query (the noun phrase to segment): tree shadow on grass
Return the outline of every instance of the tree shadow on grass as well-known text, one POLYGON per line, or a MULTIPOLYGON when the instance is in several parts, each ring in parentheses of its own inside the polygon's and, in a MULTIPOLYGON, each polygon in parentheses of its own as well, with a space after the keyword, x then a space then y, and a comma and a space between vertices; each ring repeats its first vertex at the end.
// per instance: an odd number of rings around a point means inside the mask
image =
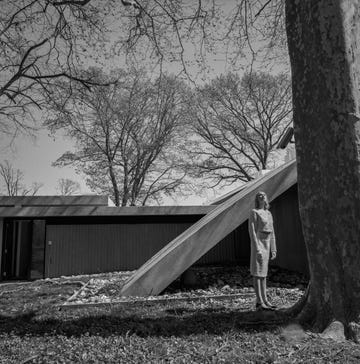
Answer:
POLYGON ((62 316, 51 318, 42 318, 37 316, 35 312, 31 312, 11 317, 0 315, 0 334, 11 333, 20 337, 27 335, 41 336, 47 334, 79 337, 85 334, 105 337, 113 335, 127 335, 135 334, 142 337, 157 336, 184 336, 202 334, 208 334, 219 335, 229 331, 250 332, 276 330, 279 325, 284 325, 292 319, 284 311, 270 312, 239 311, 235 310, 225 312, 221 309, 203 309, 169 309, 160 317, 143 316, 134 314, 124 315, 116 311, 109 314, 82 315, 82 317, 62 316))

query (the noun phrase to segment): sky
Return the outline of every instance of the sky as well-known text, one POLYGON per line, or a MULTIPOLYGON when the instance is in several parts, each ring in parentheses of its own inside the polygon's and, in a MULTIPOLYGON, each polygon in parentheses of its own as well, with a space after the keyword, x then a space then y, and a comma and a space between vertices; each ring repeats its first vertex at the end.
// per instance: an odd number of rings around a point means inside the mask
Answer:
MULTIPOLYGON (((1 153, 0 162, 7 160, 12 164, 13 168, 21 170, 24 175, 24 184, 28 187, 35 182, 43 184, 36 195, 54 195, 59 194, 57 187, 59 178, 67 178, 75 181, 80 184, 80 190, 79 194, 94 194, 85 183, 85 176, 76 173, 75 169, 71 167, 56 167, 52 165, 63 153, 69 150, 74 150, 74 145, 69 139, 57 132, 55 135, 50 135, 49 131, 45 129, 36 132, 34 137, 18 134, 14 140, 10 136, 6 137, 0 138, 0 151, 1 153)), ((200 205, 205 204, 232 189, 238 187, 234 185, 230 187, 224 188, 216 192, 209 190, 208 196, 199 196, 164 198, 164 205, 200 205)), ((218 59, 212 63, 212 78, 227 71, 227 66, 224 60, 222 62, 218 59)), ((179 72, 179 64, 174 65, 174 72, 179 72)), ((113 64, 122 65, 121 59, 117 59, 113 64)), ((167 71, 171 74, 172 68, 168 66, 167 71)))
MULTIPOLYGON (((50 135, 45 129, 37 133, 36 139, 26 136, 18 135, 9 148, 9 139, 4 138, 0 140, 0 150, 1 154, 0 161, 3 162, 6 160, 10 161, 14 168, 20 169, 24 175, 24 182, 26 186, 30 186, 34 182, 42 183, 43 185, 37 194, 41 195, 51 195, 58 194, 57 187, 59 178, 68 178, 78 182, 80 185, 80 194, 94 194, 85 184, 84 177, 77 174, 73 168, 69 167, 55 167, 51 164, 66 151, 73 149, 72 143, 59 134, 54 137, 50 135)), ((220 191, 215 194, 210 190, 207 197, 194 196, 177 200, 167 199, 164 204, 169 205, 177 204, 184 205, 197 205, 206 203, 238 186, 234 185, 220 191)), ((211 60, 207 60, 211 68, 211 72, 206 74, 207 77, 214 77, 229 70, 228 64, 226 61, 226 55, 217 55, 211 60)), ((107 60, 112 64, 121 65, 124 63, 120 56, 116 59, 107 60)), ((168 73, 172 71, 177 72, 179 68, 179 63, 172 66, 167 66, 168 73)), ((249 62, 246 58, 242 62, 249 62)))
POLYGON ((37 132, 36 139, 29 136, 17 136, 10 147, 9 144, 9 139, 3 139, 0 141, 1 159, 3 161, 7 160, 11 162, 14 168, 19 169, 24 173, 24 182, 28 187, 34 182, 44 183, 44 186, 40 189, 39 194, 44 195, 50 195, 57 194, 56 188, 59 178, 67 178, 75 180, 81 184, 81 192, 85 194, 91 192, 86 186, 84 181, 76 174, 73 168, 63 167, 61 168, 52 166, 52 163, 66 151, 72 149, 72 143, 58 134, 55 139, 45 130, 37 132))
MULTIPOLYGON (((24 173, 24 182, 26 186, 31 186, 32 183, 36 182, 44 184, 36 195, 54 195, 59 194, 56 188, 58 184, 58 180, 62 178, 72 179, 80 184, 80 194, 95 194, 86 185, 84 176, 78 175, 72 167, 55 167, 51 164, 66 151, 73 149, 73 144, 67 139, 59 135, 55 137, 50 136, 46 129, 37 133, 36 139, 26 136, 19 136, 9 148, 9 140, 0 140, 1 162, 7 160, 11 162, 14 168, 19 169, 24 173)), ((208 196, 193 196, 178 198, 165 198, 164 205, 200 205, 205 204, 213 200, 217 197, 237 187, 238 186, 234 185, 214 192, 209 189, 208 196)))
MULTIPOLYGON (((86 185, 84 177, 76 173, 72 167, 55 167, 51 165, 64 151, 73 149, 72 143, 68 140, 60 136, 52 137, 45 131, 41 131, 35 139, 28 137, 18 137, 10 149, 8 145, 8 141, 3 140, 0 144, 1 156, 1 161, 7 160, 11 162, 14 168, 19 169, 24 173, 24 183, 28 186, 35 182, 44 184, 36 195, 55 195, 60 194, 56 187, 59 179, 64 178, 72 179, 80 184, 80 190, 79 194, 95 194, 86 185)), ((193 195, 188 197, 176 198, 165 198, 164 205, 202 205, 207 203, 235 188, 237 185, 221 189, 216 192, 209 190, 208 196, 199 196, 193 195)))

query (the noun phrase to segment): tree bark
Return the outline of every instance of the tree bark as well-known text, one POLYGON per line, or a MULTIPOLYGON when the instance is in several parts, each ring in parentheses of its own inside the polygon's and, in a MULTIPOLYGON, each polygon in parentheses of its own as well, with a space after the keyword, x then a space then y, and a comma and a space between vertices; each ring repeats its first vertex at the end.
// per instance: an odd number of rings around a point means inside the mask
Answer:
POLYGON ((289 51, 292 72, 294 119, 298 172, 298 183, 300 212, 309 261, 310 275, 310 285, 307 298, 300 317, 312 323, 321 332, 334 320, 343 323, 347 337, 356 338, 360 309, 360 118, 359 110, 360 34, 360 2, 348 0, 286 0, 286 21, 289 51))
POLYGON ((114 170, 112 163, 113 162, 109 162, 109 167, 108 165, 110 179, 112 184, 113 190, 114 200, 115 206, 120 206, 120 195, 118 187, 114 170))

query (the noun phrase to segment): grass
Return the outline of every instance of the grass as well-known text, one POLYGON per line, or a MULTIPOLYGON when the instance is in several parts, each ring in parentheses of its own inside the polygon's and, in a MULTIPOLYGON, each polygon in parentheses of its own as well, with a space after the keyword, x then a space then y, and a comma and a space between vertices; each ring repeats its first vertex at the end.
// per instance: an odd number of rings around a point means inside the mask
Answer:
MULTIPOLYGON (((44 280, 14 285, 0 285, 0 363, 269 363, 360 363, 360 347, 352 342, 336 343, 330 340, 324 340, 318 335, 301 331, 287 331, 288 319, 287 315, 260 314, 253 311, 254 299, 222 300, 208 300, 197 302, 176 301, 157 303, 145 302, 126 306, 98 307, 89 309, 59 310, 57 305, 63 303, 92 277, 75 277, 52 280, 44 280)), ((270 282, 270 293, 273 300, 285 306, 293 304, 301 294, 301 290, 292 287, 288 283, 270 282)), ((227 283, 235 275, 239 281, 239 269, 232 272, 227 268, 206 277, 210 285, 201 287, 203 291, 221 289, 216 283, 227 283)), ((169 297, 182 296, 176 283, 164 293, 169 297)), ((110 292, 116 293, 113 282, 109 281, 109 289, 104 285, 97 290, 102 294, 110 292)), ((246 289, 247 278, 243 276, 242 287, 230 285, 230 290, 246 289)))

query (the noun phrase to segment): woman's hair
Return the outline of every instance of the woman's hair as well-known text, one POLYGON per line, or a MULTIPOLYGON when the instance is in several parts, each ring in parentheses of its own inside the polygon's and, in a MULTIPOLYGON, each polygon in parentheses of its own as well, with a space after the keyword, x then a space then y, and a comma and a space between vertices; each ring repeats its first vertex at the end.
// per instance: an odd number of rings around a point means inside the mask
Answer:
POLYGON ((255 208, 258 209, 260 207, 259 198, 260 195, 264 195, 266 197, 265 200, 265 204, 264 208, 267 209, 271 208, 270 207, 270 204, 269 204, 267 196, 265 192, 260 191, 256 194, 255 199, 255 208))

